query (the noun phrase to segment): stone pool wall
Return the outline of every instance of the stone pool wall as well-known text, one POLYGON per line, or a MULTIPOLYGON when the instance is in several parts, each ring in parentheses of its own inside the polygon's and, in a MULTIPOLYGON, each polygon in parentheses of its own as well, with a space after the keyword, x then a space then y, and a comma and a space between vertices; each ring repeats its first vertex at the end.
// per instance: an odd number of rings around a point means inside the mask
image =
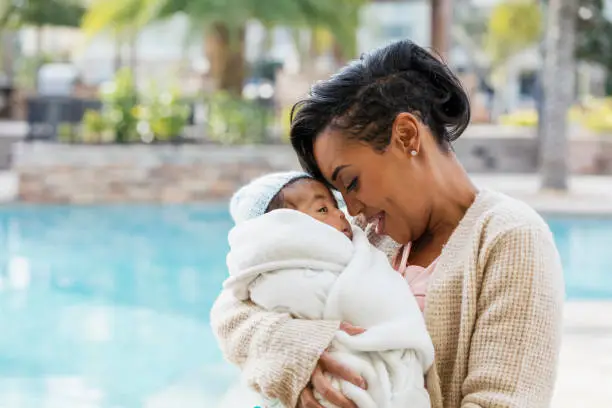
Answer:
POLYGON ((17 172, 19 180, 18 199, 25 202, 48 203, 73 203, 77 204, 141 202, 179 203, 227 199, 235 189, 251 178, 267 172, 298 168, 298 163, 289 146, 235 147, 225 147, 205 145, 184 145, 180 146, 142 145, 123 146, 113 145, 69 145, 53 143, 18 143, 13 148, 13 169, 17 172))
MULTIPOLYGON (((13 145, 12 168, 18 178, 18 201, 39 203, 71 203, 80 204, 146 202, 153 203, 180 203, 225 200, 240 186, 252 178, 267 172, 300 168, 290 146, 280 145, 229 147, 213 145, 72 145, 38 142, 20 142, 13 145)), ((469 172, 490 174, 499 173, 532 173, 537 171, 537 142, 533 136, 486 131, 482 136, 470 131, 456 142, 455 149, 460 160, 469 172)), ((605 135, 597 137, 582 137, 572 139, 569 146, 570 166, 573 174, 612 174, 612 136, 605 135)))

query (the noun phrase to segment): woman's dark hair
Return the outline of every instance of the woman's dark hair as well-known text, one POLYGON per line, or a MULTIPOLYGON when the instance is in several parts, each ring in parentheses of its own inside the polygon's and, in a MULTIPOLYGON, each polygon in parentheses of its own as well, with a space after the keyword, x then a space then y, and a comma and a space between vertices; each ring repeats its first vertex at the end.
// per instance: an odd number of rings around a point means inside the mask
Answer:
POLYGON ((366 143, 378 151, 383 151, 390 142, 392 124, 399 113, 408 112, 418 116, 431 131, 441 148, 451 151, 451 143, 463 133, 470 121, 470 106, 468 97, 460 82, 447 66, 428 51, 408 40, 403 40, 375 50, 350 63, 330 78, 313 85, 307 98, 297 103, 292 109, 290 139, 304 169, 319 179, 323 179, 315 160, 313 148, 315 139, 324 129, 343 130, 351 139, 366 143))

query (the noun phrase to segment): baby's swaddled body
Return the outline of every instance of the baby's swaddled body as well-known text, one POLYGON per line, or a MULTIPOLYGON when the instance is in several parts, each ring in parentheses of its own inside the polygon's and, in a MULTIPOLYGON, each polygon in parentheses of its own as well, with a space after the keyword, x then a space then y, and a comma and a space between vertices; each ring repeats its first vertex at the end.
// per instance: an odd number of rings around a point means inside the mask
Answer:
MULTIPOLYGON (((267 310, 288 313, 297 318, 345 321, 366 329, 365 333, 355 336, 339 331, 330 348, 330 352, 336 359, 362 375, 369 387, 365 390, 343 381, 335 381, 335 385, 360 408, 425 408, 431 405, 424 384, 424 375, 433 362, 433 346, 427 332, 420 310, 407 282, 390 266, 386 256, 368 242, 364 232, 355 228, 352 241, 344 234, 298 211, 281 209, 263 215, 236 226, 229 234, 230 251, 227 258, 230 275, 224 286, 241 299, 249 299, 267 310)), ((320 398, 320 403, 330 406, 320 398)))

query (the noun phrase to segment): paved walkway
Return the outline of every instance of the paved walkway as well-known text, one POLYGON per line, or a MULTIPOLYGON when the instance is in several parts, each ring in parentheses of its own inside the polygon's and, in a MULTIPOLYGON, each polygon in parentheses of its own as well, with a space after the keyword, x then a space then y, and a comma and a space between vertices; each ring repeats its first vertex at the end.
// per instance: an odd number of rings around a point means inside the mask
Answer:
POLYGON ((526 202, 538 210, 545 213, 592 214, 612 214, 612 176, 575 176, 570 178, 569 191, 565 193, 540 191, 540 179, 538 175, 532 174, 504 175, 487 175, 477 174, 472 176, 474 183, 480 187, 493 189, 510 195, 526 202))
POLYGON ((5 171, 0 173, 0 203, 4 203, 14 201, 17 195, 18 191, 18 181, 16 176, 13 172, 5 171))
POLYGON ((15 138, 21 138, 25 136, 29 127, 25 121, 10 121, 2 120, 0 123, 0 138, 6 138, 4 137, 15 138))
POLYGON ((605 408, 612 407, 612 302, 571 302, 566 305, 565 315, 564 333, 557 386, 552 408, 605 408))

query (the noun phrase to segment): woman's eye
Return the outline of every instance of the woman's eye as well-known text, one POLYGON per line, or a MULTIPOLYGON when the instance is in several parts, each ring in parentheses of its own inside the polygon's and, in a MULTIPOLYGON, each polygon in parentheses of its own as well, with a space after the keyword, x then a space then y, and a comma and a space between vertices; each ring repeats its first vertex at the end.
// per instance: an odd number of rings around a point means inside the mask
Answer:
POLYGON ((326 207, 321 207, 318 211, 319 213, 323 213, 324 214, 328 212, 328 208, 326 207))
POLYGON ((346 188, 346 191, 349 192, 354 191, 358 186, 358 178, 356 177, 350 182, 346 188))

